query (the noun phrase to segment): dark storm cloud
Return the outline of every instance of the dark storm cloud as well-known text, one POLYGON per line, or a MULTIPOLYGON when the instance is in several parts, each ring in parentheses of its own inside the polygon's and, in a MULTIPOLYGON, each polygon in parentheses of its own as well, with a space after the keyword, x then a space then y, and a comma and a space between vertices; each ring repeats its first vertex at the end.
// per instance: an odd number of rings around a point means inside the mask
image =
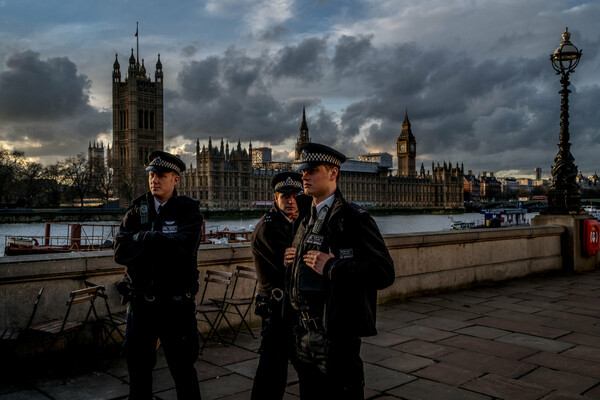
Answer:
POLYGON ((188 45, 184 47, 183 47, 181 51, 184 57, 191 57, 197 53, 198 51, 197 47, 193 45, 188 45))
POLYGON ((298 79, 309 82, 319 80, 322 76, 323 63, 325 62, 324 56, 326 51, 326 39, 312 38, 304 40, 296 46, 287 46, 281 49, 276 56, 271 70, 274 77, 279 78, 285 77, 286 78, 298 79))
POLYGON ((90 111, 87 94, 91 83, 85 75, 77 74, 77 66, 66 57, 50 58, 46 60, 40 60, 40 54, 29 50, 21 52, 8 55, 5 61, 5 70, 0 73, 0 118, 5 121, 57 120, 90 111))
POLYGON ((276 25, 268 28, 259 38, 261 41, 270 42, 275 42, 280 40, 289 33, 289 29, 288 29, 282 25, 276 25))
POLYGON ((339 40, 335 50, 335 54, 332 60, 333 67, 337 73, 344 73, 345 70, 350 70, 354 68, 357 62, 365 60, 368 53, 373 50, 371 42, 374 36, 360 36, 356 37, 343 35, 339 40))
POLYGON ((201 61, 195 61, 186 66, 180 73, 178 78, 183 97, 187 100, 194 103, 202 101, 209 101, 215 99, 220 94, 219 73, 219 59, 216 55, 201 61))
MULTIPOLYGON (((273 70, 279 71, 276 77, 296 78, 302 80, 318 74, 323 53, 325 49, 325 40, 308 39, 297 46, 286 48, 274 55, 264 54, 250 56, 232 47, 219 55, 186 64, 179 74, 178 81, 181 91, 181 97, 174 93, 165 93, 165 103, 169 110, 165 114, 165 122, 167 127, 166 138, 181 135, 193 141, 198 137, 205 140, 210 136, 217 138, 223 137, 236 142, 240 138, 244 143, 251 140, 265 142, 276 145, 287 139, 296 136, 300 125, 303 105, 308 107, 318 104, 320 100, 313 98, 276 99, 272 91, 275 84, 273 70), (289 68, 288 64, 303 58, 298 68, 289 68)), ((337 136, 337 127, 332 121, 327 121, 327 129, 333 136, 337 136)), ((317 121, 311 121, 316 127, 317 121)))
MULTIPOLYGON (((374 149, 395 154, 396 139, 401 130, 406 108, 417 141, 418 157, 429 168, 431 161, 465 162, 465 168, 477 171, 521 169, 526 173, 534 166, 549 166, 556 152, 560 112, 560 84, 545 53, 509 59, 476 59, 464 53, 453 53, 449 48, 423 48, 412 42, 378 47, 374 45, 374 36, 342 36, 333 46, 329 57, 327 51, 327 38, 311 38, 293 46, 285 46, 276 52, 250 56, 232 47, 221 54, 187 64, 180 73, 181 96, 173 93, 173 102, 165 101, 170 110, 165 115, 173 137, 180 133, 191 140, 222 137, 234 142, 261 141, 273 147, 297 135, 302 107, 306 106, 311 140, 335 146, 352 158, 374 149), (339 94, 340 98, 353 98, 339 113, 328 106, 329 99, 339 94)), ((581 168, 594 164, 591 154, 599 150, 600 133, 594 107, 600 103, 600 87, 592 85, 578 87, 577 74, 572 76, 571 112, 574 154, 577 146, 582 147, 582 159, 576 158, 581 168)), ((508 36, 501 41, 507 46, 520 38, 508 36)), ((588 58, 598 58, 593 52, 588 58)))
POLYGON ((77 73, 77 66, 66 57, 49 58, 45 60, 40 59, 39 53, 27 50, 7 55, 5 62, 6 69, 0 73, 0 141, 6 141, 25 153, 29 157, 44 156, 67 157, 86 150, 88 142, 96 140, 98 134, 110 130, 111 113, 98 111, 89 104, 88 91, 91 83, 85 75, 77 73))

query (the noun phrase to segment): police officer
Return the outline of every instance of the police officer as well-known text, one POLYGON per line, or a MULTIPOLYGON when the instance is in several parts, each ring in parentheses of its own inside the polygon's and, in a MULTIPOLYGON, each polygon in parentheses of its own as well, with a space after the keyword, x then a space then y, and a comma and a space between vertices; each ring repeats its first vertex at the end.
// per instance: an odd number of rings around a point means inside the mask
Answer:
POLYGON ((289 263, 286 280, 286 297, 297 318, 296 339, 301 399, 311 400, 336 398, 348 400, 364 399, 364 378, 363 365, 360 356, 361 337, 375 335, 376 291, 392 285, 395 278, 393 262, 376 224, 367 212, 355 204, 346 202, 337 186, 340 174, 340 167, 347 157, 330 147, 314 143, 306 143, 303 148, 300 167, 305 194, 312 196, 313 200, 311 211, 301 222, 294 239, 293 246, 285 251, 285 263, 289 263))
POLYGON ((149 156, 148 175, 150 191, 134 200, 121 223, 115 246, 115 261, 127 267, 127 279, 118 284, 121 294, 130 299, 124 348, 130 379, 130 399, 152 399, 152 371, 156 362, 157 339, 161 343, 171 373, 175 382, 178 399, 200 399, 198 379, 194 364, 199 353, 194 297, 198 289, 197 250, 201 237, 202 218, 198 201, 186 196, 178 196, 175 187, 179 181, 179 174, 185 170, 185 163, 174 155, 160 151, 154 151, 149 156))
POLYGON ((259 351, 260 357, 254 381, 251 400, 281 400, 284 394, 287 378, 288 360, 294 345, 294 338, 291 323, 286 323, 282 317, 282 304, 285 275, 285 269, 283 262, 285 250, 291 246, 294 236, 294 224, 298 219, 300 207, 307 209, 313 199, 302 195, 302 182, 300 173, 287 171, 276 174, 270 182, 274 192, 274 202, 272 207, 260 220, 254 230, 252 237, 252 250, 259 283, 256 301, 256 313, 262 317, 261 345, 259 351))

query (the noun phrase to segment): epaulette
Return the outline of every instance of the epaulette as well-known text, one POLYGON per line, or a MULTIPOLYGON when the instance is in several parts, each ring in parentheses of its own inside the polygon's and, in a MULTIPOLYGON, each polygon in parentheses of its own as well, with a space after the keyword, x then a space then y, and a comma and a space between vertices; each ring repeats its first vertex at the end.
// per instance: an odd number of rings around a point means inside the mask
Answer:
POLYGON ((369 212, 358 205, 352 202, 348 202, 348 204, 353 211, 359 215, 369 214, 367 213, 369 212))

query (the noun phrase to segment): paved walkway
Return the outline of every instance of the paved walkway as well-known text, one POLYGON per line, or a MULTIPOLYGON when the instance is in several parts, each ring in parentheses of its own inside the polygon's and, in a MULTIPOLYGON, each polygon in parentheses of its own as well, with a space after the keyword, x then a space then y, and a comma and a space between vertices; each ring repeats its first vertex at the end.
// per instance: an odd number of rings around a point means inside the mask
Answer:
MULTIPOLYGON (((600 270, 591 273, 531 278, 433 296, 426 296, 380 306, 378 318, 379 336, 363 339, 362 355, 365 363, 366 385, 366 398, 382 400, 393 399, 459 400, 508 399, 600 399, 600 270)), ((34 378, 24 383, 0 381, 0 399, 124 399, 128 390, 126 368, 122 359, 118 358, 91 372, 70 375, 63 379, 34 378)), ((203 399, 249 399, 253 376, 257 363, 259 341, 248 337, 241 337, 234 346, 224 347, 217 345, 207 348, 197 363, 203 399)), ((175 392, 164 358, 160 357, 155 373, 154 390, 157 399, 176 399, 175 392)), ((285 399, 298 399, 298 387, 296 374, 291 372, 285 399)))

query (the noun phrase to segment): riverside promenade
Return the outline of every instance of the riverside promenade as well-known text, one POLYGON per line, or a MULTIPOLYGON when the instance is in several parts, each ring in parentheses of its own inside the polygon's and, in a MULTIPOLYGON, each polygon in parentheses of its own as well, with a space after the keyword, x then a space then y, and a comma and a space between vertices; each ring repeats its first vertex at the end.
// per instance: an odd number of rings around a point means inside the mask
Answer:
MULTIPOLYGON (((362 353, 366 383, 365 394, 367 399, 479 400, 490 399, 600 399, 600 270, 569 274, 565 273, 519 279, 461 290, 382 304, 378 309, 378 336, 363 339, 362 353)), ((21 373, 0 376, 0 399, 126 399, 128 390, 128 378, 124 360, 117 356, 104 358, 74 371, 35 374, 27 377, 21 373)), ((243 334, 234 345, 224 346, 212 343, 199 358, 197 365, 203 399, 249 399, 253 375, 257 364, 259 340, 243 334)), ((155 399, 176 399, 174 386, 164 359, 161 353, 154 375, 155 399)), ((285 399, 298 399, 297 378, 291 367, 285 399)))

